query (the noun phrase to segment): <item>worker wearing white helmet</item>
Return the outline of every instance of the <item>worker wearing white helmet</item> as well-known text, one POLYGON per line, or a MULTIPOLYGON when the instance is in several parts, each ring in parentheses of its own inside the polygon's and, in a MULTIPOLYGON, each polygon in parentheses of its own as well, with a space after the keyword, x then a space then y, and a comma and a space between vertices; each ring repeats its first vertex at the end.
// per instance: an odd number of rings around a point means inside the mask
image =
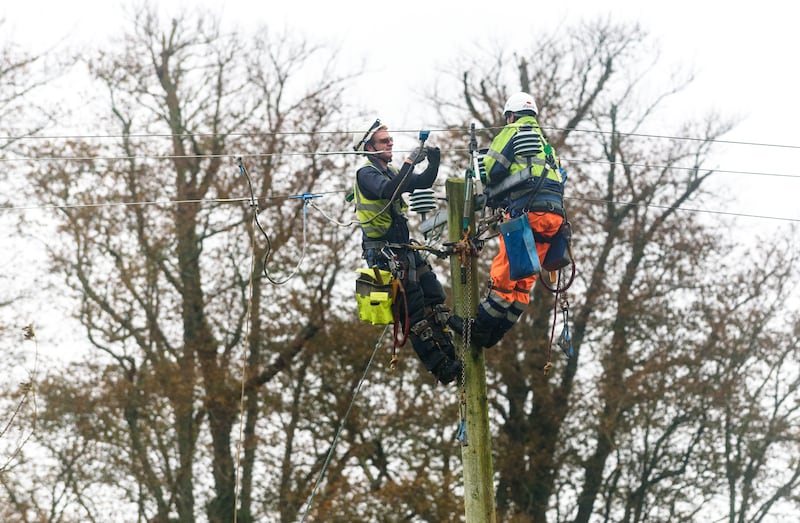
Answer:
MULTIPOLYGON (((537 121, 538 108, 533 96, 525 92, 518 92, 509 97, 502 110, 506 124, 494 139, 484 158, 487 206, 506 210, 510 218, 526 215, 535 240, 536 254, 541 265, 547 256, 551 239, 560 232, 565 222, 563 204, 563 171, 553 148, 547 141, 537 121)), ((495 345, 516 322, 530 301, 530 292, 536 280, 536 273, 512 281, 504 235, 500 235, 500 251, 493 260, 490 272, 490 293, 480 302, 471 332, 472 338, 479 346, 488 347, 495 345)), ((463 330, 463 319, 454 316, 450 320, 450 326, 460 334, 463 330)))
POLYGON ((524 115, 528 113, 532 116, 536 116, 538 113, 538 108, 534 99, 530 94, 523 92, 518 92, 507 99, 503 112, 505 117, 509 114, 515 114, 524 115))
POLYGON ((431 187, 438 175, 440 152, 438 147, 422 147, 406 159, 399 170, 391 164, 393 156, 393 140, 386 126, 378 119, 363 132, 359 131, 354 136, 354 150, 365 155, 365 162, 358 169, 353 193, 358 218, 361 225, 363 254, 368 266, 390 271, 395 263, 395 277, 400 276, 405 290, 407 321, 410 339, 416 353, 426 368, 442 383, 448 384, 462 374, 462 364, 456 357, 452 336, 447 327, 449 312, 445 305, 446 294, 431 267, 412 246, 406 213, 407 206, 402 193, 431 187), (414 166, 427 159, 427 167, 420 173, 414 173, 414 166))

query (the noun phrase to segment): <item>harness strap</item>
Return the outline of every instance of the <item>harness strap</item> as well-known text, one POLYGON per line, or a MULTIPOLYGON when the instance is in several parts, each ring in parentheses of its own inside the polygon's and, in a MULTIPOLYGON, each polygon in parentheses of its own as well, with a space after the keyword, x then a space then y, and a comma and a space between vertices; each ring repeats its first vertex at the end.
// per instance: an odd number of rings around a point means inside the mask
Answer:
MULTIPOLYGON (((527 212, 545 212, 558 214, 565 218, 565 213, 563 205, 559 202, 550 200, 534 200, 536 201, 531 201, 525 206, 524 210, 527 212)), ((538 238, 535 239, 539 242, 538 238)))
POLYGON ((520 292, 529 292, 531 289, 526 289, 517 285, 512 289, 503 288, 492 284, 488 287, 492 290, 498 291, 502 293, 509 294, 515 291, 520 292))
POLYGON ((419 278, 433 269, 425 262, 417 268, 416 264, 415 251, 407 245, 388 242, 380 240, 367 241, 362 241, 362 247, 364 251, 371 249, 376 250, 389 260, 392 260, 392 255, 396 256, 400 266, 393 269, 390 262, 390 268, 393 272, 395 277, 401 280, 405 280, 415 282, 419 281, 419 278), (397 257, 392 249, 405 251, 402 256, 397 257))
POLYGON ((397 249, 405 247, 403 244, 392 243, 384 240, 366 240, 362 242, 362 250, 374 249, 381 250, 385 247, 397 249))
POLYGON ((405 289, 401 281, 394 279, 392 283, 392 303, 393 315, 395 319, 393 327, 393 344, 391 365, 393 370, 396 366, 397 357, 396 354, 396 349, 404 345, 408 337, 409 327, 409 314, 405 289))
MULTIPOLYGON (((487 187, 483 190, 489 198, 496 198, 505 192, 509 191, 514 187, 534 178, 530 168, 527 167, 507 177, 495 186, 487 187)), ((546 177, 548 173, 547 166, 545 162, 537 158, 532 158, 532 164, 545 165, 545 168, 542 173, 541 177, 542 179, 546 177)), ((509 168, 506 164, 505 168, 509 168)))

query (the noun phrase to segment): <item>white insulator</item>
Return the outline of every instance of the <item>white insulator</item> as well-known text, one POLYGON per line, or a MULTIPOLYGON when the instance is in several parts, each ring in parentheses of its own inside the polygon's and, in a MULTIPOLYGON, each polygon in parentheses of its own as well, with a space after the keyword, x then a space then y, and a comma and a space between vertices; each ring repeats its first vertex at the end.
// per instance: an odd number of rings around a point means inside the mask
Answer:
POLYGON ((485 166, 484 159, 486 155, 486 149, 484 149, 479 151, 477 158, 478 162, 479 176, 481 180, 486 180, 486 170, 485 166))
POLYGON ((542 146, 540 136, 529 127, 522 127, 514 138, 514 147, 515 155, 518 156, 527 158, 536 156, 542 152, 542 146))
POLYGON ((423 214, 435 209, 436 205, 434 194, 434 190, 430 188, 426 189, 415 189, 410 196, 410 210, 419 213, 423 214))

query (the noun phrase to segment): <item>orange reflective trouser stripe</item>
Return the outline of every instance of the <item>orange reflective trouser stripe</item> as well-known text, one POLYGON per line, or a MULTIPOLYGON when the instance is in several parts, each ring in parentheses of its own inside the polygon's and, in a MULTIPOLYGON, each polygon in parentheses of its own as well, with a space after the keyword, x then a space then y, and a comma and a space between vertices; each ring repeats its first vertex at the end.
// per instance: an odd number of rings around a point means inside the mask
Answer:
MULTIPOLYGON (((490 275, 492 283, 492 293, 511 303, 517 301, 527 305, 530 301, 530 292, 535 282, 537 275, 514 281, 510 280, 510 268, 503 236, 499 235, 500 241, 499 251, 493 260, 490 271, 490 275)), ((527 212, 528 218, 532 230, 546 237, 551 237, 557 233, 563 222, 563 218, 560 214, 536 212, 527 212)), ((537 243, 536 247, 539 260, 542 264, 551 243, 537 243)))

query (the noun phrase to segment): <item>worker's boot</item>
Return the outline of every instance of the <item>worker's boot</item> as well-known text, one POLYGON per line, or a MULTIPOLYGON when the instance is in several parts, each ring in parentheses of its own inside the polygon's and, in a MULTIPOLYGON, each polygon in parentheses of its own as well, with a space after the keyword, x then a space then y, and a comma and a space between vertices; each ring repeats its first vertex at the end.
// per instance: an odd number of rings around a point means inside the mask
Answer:
POLYGON ((491 292, 479 305, 476 317, 467 321, 458 316, 451 316, 448 321, 448 326, 463 337, 466 327, 470 328, 469 336, 471 341, 477 346, 489 348, 497 344, 518 320, 527 305, 519 301, 510 302, 503 299, 497 294, 491 292))
MULTIPOLYGON (((519 319, 525 309, 527 304, 518 301, 514 301, 507 306, 504 317, 494 318, 493 327, 486 340, 485 347, 490 347, 498 343, 515 324, 519 319)), ((480 318, 481 313, 485 313, 485 309, 481 308, 478 314, 480 318)), ((490 315, 485 314, 487 318, 490 315)))
MULTIPOLYGON (((449 346, 441 347, 436 340, 439 335, 433 335, 436 331, 432 325, 433 321, 425 319, 411 326, 409 336, 415 351, 427 370, 434 374, 441 383, 446 384, 451 382, 461 374, 461 362, 456 359, 452 341, 449 346)), ((449 332, 443 335, 449 338, 449 332)))
POLYGON ((486 335, 479 338, 483 347, 488 348, 492 347, 500 341, 510 329, 513 325, 513 323, 509 323, 503 319, 499 322, 495 324, 491 331, 486 335))
POLYGON ((475 346, 487 348, 496 344, 499 339, 491 343, 490 340, 494 339, 493 333, 494 329, 487 325, 487 321, 479 321, 481 317, 465 319, 457 315, 453 315, 448 318, 448 326, 455 332, 464 338, 466 330, 469 330, 469 339, 475 346))
POLYGON ((448 384, 457 379, 460 379, 463 369, 463 363, 459 360, 453 360, 445 357, 433 372, 439 381, 443 384, 448 384))
POLYGON ((432 335, 434 342, 444 354, 453 360, 457 359, 454 341, 451 332, 448 328, 448 320, 450 316, 450 310, 443 304, 438 304, 431 307, 425 307, 425 318, 428 319, 432 331, 432 335))

